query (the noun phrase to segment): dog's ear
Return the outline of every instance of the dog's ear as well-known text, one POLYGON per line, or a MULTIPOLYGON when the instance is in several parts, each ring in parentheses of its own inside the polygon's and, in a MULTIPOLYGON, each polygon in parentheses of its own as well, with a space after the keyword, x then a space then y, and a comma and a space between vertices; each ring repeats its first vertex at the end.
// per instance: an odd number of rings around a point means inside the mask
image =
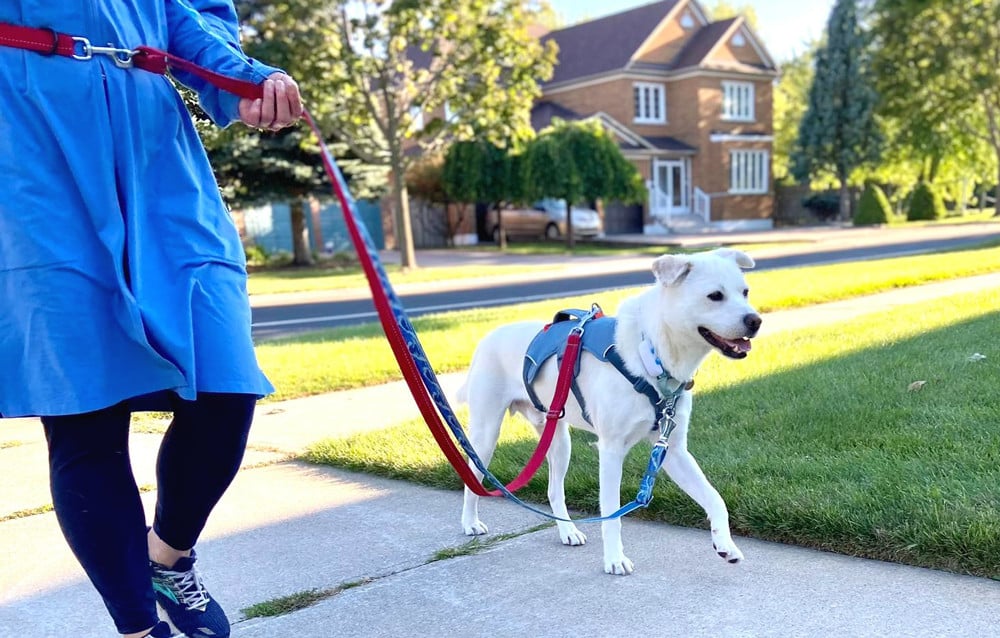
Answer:
POLYGON ((750 256, 743 252, 735 249, 727 248, 720 248, 713 251, 722 258, 733 259, 740 268, 745 270, 754 268, 755 262, 750 256))
POLYGON ((692 262, 687 258, 682 256, 672 255, 664 255, 654 260, 652 267, 652 271, 657 281, 662 285, 666 286, 677 285, 688 275, 692 268, 692 262))

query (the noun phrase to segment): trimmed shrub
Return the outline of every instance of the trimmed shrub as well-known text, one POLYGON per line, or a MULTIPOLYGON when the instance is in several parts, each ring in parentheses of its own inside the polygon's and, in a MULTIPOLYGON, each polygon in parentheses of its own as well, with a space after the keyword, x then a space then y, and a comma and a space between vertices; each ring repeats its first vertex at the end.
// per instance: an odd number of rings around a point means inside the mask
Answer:
POLYGON ((839 212, 839 194, 832 192, 822 192, 810 194, 802 200, 803 206, 808 209, 818 218, 824 221, 828 221, 836 218, 839 212))
POLYGON ((921 181, 916 186, 911 196, 907 213, 907 220, 912 221, 938 220, 946 217, 946 209, 940 193, 927 182, 921 181))
POLYGON ((893 213, 887 197, 884 192, 877 184, 867 183, 859 201, 858 208, 853 220, 855 226, 867 225, 888 224, 893 222, 893 213))

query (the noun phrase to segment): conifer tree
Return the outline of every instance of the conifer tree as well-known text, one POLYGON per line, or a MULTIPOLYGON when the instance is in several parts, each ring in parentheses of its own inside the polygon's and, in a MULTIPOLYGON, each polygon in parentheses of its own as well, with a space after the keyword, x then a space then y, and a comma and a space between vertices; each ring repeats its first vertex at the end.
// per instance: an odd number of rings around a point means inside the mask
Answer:
POLYGON ((840 217, 845 220, 850 214, 849 176, 857 167, 879 160, 884 138, 874 115, 877 96, 869 77, 865 35, 859 26, 856 0, 837 0, 826 26, 826 42, 817 53, 814 79, 810 90, 808 107, 801 123, 793 161, 793 174, 798 181, 806 181, 825 173, 835 175, 840 187, 840 217))

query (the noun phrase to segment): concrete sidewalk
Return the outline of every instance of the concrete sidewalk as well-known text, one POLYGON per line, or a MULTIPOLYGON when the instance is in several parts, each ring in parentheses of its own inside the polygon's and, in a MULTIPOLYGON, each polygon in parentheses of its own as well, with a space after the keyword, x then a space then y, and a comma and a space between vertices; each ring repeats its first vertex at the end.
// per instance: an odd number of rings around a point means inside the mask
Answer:
MULTIPOLYGON (((480 508, 492 534, 512 534, 477 554, 435 561, 435 552, 467 543, 460 527, 461 494, 282 460, 318 440, 391 425, 418 414, 403 382, 260 406, 245 467, 215 512, 198 549, 208 586, 235 620, 234 638, 449 636, 481 637, 650 635, 657 636, 995 636, 1000 582, 841 556, 749 539, 737 539, 748 561, 734 568, 715 556, 708 532, 627 519, 624 524, 625 548, 638 570, 628 578, 603 574, 599 527, 584 526, 591 542, 582 547, 562 547, 554 529, 535 529, 544 520, 506 501, 489 501, 480 508), (313 589, 324 590, 360 583, 308 609, 277 618, 244 620, 238 611, 253 604, 313 589)), ((102 605, 64 543, 52 512, 0 521, 0 636, 114 636, 102 605)), ((48 504, 44 444, 37 421, 26 419, 0 423, 0 517, 48 504)), ((1000 288, 1000 273, 765 315, 764 334, 843 321, 874 311, 952 294, 1000 288)), ((152 483, 152 464, 159 435, 141 432, 132 438, 133 458, 140 484, 152 483)), ((464 375, 443 375, 445 391, 452 395, 464 375)))

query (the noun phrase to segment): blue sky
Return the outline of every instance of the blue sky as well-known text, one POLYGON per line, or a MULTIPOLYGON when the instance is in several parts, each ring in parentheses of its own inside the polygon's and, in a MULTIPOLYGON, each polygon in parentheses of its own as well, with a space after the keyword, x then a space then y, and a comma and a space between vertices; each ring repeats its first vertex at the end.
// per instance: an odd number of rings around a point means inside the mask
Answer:
MULTIPOLYGON (((821 35, 834 0, 730 0, 730 4, 740 6, 747 4, 753 6, 758 18, 758 34, 771 54, 779 62, 786 60, 804 49, 803 43, 821 35)), ((623 11, 636 6, 648 4, 650 0, 550 0, 552 6, 568 25, 589 18, 594 18, 623 11)), ((702 4, 713 4, 710 0, 702 4)))

